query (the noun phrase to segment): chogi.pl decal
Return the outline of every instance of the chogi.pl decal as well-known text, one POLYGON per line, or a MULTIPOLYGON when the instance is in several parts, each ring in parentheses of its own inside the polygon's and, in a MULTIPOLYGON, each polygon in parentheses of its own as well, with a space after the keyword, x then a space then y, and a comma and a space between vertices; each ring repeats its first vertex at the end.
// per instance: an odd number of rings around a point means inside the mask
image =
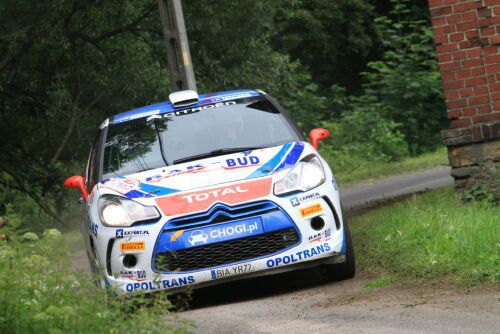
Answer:
POLYGON ((216 269, 212 269, 211 271, 211 275, 212 279, 217 279, 225 277, 237 275, 249 272, 253 270, 253 268, 251 264, 240 264, 242 265, 237 265, 235 266, 216 269))
POLYGON ((266 265, 270 268, 297 262, 313 257, 314 257, 326 252, 328 252, 332 249, 328 243, 324 243, 323 245, 319 245, 306 250, 300 251, 293 254, 277 257, 267 260, 266 265))
POLYGON ((232 205, 263 197, 269 195, 271 187, 272 179, 269 178, 252 181, 243 182, 235 184, 179 194, 171 195, 156 199, 156 202, 164 214, 171 216, 206 210, 216 202, 220 202, 232 205))
POLYGON ((135 290, 149 290, 149 291, 161 289, 173 288, 193 284, 195 283, 195 278, 192 276, 183 276, 185 277, 180 277, 167 280, 168 279, 157 281, 152 282, 132 283, 128 283, 125 287, 126 291, 131 292, 135 290))
MULTIPOLYGON (((260 234, 264 232, 261 219, 260 217, 255 217, 228 224, 221 225, 199 229, 189 232, 190 231, 184 233, 185 247, 195 246, 224 241, 260 234)), ((179 236, 175 239, 180 241, 179 236)))

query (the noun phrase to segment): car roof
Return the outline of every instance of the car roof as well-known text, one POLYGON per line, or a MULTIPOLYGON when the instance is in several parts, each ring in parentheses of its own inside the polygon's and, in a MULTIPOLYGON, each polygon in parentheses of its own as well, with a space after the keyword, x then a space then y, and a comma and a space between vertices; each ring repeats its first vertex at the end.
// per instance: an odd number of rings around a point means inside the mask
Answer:
POLYGON ((223 102, 240 99, 240 98, 255 97, 264 93, 258 90, 242 89, 244 90, 236 90, 204 94, 200 95, 197 103, 188 106, 178 107, 177 108, 172 105, 170 101, 167 101, 138 108, 116 115, 102 123, 107 125, 108 123, 115 124, 124 122, 157 114, 161 114, 167 112, 189 108, 220 102, 223 102))

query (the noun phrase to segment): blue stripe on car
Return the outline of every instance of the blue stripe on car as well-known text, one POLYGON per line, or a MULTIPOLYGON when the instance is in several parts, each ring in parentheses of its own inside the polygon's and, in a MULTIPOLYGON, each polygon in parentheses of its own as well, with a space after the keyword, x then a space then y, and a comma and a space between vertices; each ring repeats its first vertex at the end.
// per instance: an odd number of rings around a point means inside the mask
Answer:
POLYGON ((270 174, 280 163, 281 162, 292 145, 292 143, 288 143, 284 145, 283 146, 277 154, 266 163, 248 176, 247 179, 261 177, 270 174))
POLYGON ((278 172, 282 169, 287 168, 294 166, 300 157, 304 149, 304 144, 301 142, 297 142, 281 164, 274 170, 274 172, 278 172))

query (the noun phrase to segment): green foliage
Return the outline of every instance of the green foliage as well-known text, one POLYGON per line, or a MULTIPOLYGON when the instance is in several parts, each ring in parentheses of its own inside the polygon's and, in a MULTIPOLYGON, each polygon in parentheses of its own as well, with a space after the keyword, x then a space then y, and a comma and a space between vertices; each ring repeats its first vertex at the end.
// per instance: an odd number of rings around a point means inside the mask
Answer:
POLYGON ((364 76, 367 81, 365 85, 365 95, 372 97, 381 107, 380 112, 385 116, 402 125, 401 130, 404 133, 412 154, 421 153, 435 148, 439 143, 439 130, 444 127, 445 115, 445 109, 437 60, 435 55, 432 30, 428 21, 413 19, 408 0, 392 0, 393 8, 389 16, 383 16, 375 19, 376 27, 385 50, 381 60, 368 63, 369 71, 365 72, 364 76))
POLYGON ((357 247, 356 254, 359 265, 367 271, 377 273, 388 273, 395 277, 407 279, 445 279, 461 284, 477 284, 489 282, 500 282, 500 226, 497 221, 500 216, 500 208, 492 203, 484 201, 471 202, 464 204, 463 199, 451 189, 443 189, 421 196, 414 196, 408 200, 356 218, 352 225, 354 243, 357 247))
MULTIPOLYGON (((104 290, 95 288, 91 279, 85 273, 71 269, 65 244, 59 230, 47 230, 40 236, 31 232, 9 234, 9 241, 0 240, 0 307, 2 311, 0 315, 0 332, 5 333, 123 333, 127 332, 140 333, 187 333, 189 325, 169 315, 170 304, 164 295, 158 294, 153 300, 140 297, 123 299, 115 298, 107 298, 104 290)), ((11 217, 10 222, 15 220, 11 217)))

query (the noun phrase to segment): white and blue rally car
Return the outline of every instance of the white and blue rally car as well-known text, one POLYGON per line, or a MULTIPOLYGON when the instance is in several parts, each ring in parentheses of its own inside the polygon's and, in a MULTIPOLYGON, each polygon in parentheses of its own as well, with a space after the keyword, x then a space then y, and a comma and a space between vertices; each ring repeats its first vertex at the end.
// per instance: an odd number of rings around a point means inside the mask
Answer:
POLYGON ((318 265, 325 279, 346 279, 354 276, 355 270, 353 249, 349 230, 343 215, 335 178, 326 162, 317 152, 318 141, 330 135, 326 129, 315 129, 310 132, 312 146, 307 142, 284 109, 266 93, 258 90, 238 90, 198 96, 195 91, 180 91, 169 95, 169 101, 132 110, 107 119, 101 125, 90 153, 85 176, 73 176, 65 181, 66 187, 79 189, 82 196, 82 229, 91 266, 101 285, 114 290, 119 294, 156 291, 166 289, 177 290, 208 285, 234 279, 271 274, 318 265))

